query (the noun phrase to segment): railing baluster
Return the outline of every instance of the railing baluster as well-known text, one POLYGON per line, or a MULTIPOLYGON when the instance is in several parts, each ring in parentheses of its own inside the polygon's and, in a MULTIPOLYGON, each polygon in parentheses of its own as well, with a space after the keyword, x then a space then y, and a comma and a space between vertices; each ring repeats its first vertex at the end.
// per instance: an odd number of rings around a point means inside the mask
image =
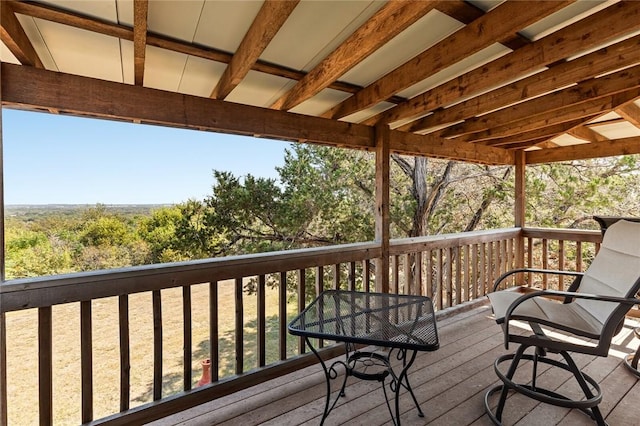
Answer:
POLYGON ((244 370, 244 316, 243 293, 243 278, 236 278, 235 281, 235 344, 236 366, 236 374, 242 374, 244 370))
MULTIPOLYGON (((324 270, 323 266, 317 266, 316 269, 315 286, 316 296, 318 296, 324 289, 324 270)), ((319 339, 319 347, 324 347, 324 341, 321 339, 319 339)), ((322 306, 320 306, 321 311, 322 310, 322 306)))
POLYGON ((125 411, 129 409, 130 399, 130 348, 129 325, 129 312, 128 295, 119 295, 118 300, 119 330, 120 360, 120 411, 125 411))
POLYGON ((425 294, 423 286, 423 260, 422 253, 423 252, 419 251, 415 253, 415 279, 414 292, 413 294, 417 295, 421 295, 425 294))
POLYGON ((89 422, 93 419, 93 375, 92 352, 92 313, 91 300, 80 302, 80 306, 81 348, 80 347, 81 355, 81 416, 83 424, 89 422))
POLYGON ((362 261, 363 280, 363 290, 366 292, 370 292, 371 283, 370 274, 370 263, 369 259, 366 259, 362 261))
POLYGON ((449 307, 453 306, 453 280, 454 282, 453 273, 453 251, 451 247, 446 249, 446 302, 445 307, 449 307))
POLYGON ((53 421, 52 375, 52 306, 38 308, 38 336, 39 370, 39 422, 41 426, 51 425, 53 421))
POLYGON ((399 275, 399 257, 395 254, 391 259, 391 265, 392 275, 390 293, 400 294, 399 275))
POLYGON ((154 337, 153 351, 154 357, 153 392, 153 397, 154 401, 160 400, 162 397, 162 386, 163 360, 162 354, 163 346, 162 314, 161 291, 159 290, 154 290, 152 293, 153 319, 154 337))
POLYGON ((486 261, 486 243, 481 243, 480 246, 480 269, 479 267, 480 273, 480 296, 484 296, 487 292, 488 287, 491 291, 490 283, 487 283, 487 277, 486 272, 487 268, 486 261))
POLYGON ((410 256, 408 252, 403 255, 404 279, 404 285, 403 294, 413 294, 413 287, 412 283, 413 279, 413 275, 411 266, 410 261, 410 256))
POLYGON ((340 264, 334 264, 333 267, 332 271, 333 279, 333 286, 335 290, 339 290, 340 288, 340 264))
POLYGON ((351 291, 355 291, 356 289, 356 263, 354 262, 350 262, 349 265, 349 275, 348 279, 349 283, 349 290, 351 291))
POLYGON ((427 296, 433 300, 433 294, 434 296, 433 287, 433 253, 431 249, 426 252, 427 256, 425 260, 426 278, 427 296))
POLYGON ((192 320, 191 287, 187 285, 182 287, 183 311, 183 347, 184 345, 183 354, 183 389, 188 392, 192 387, 192 320))
MULTIPOLYGON (((528 249, 527 256, 528 267, 532 268, 534 267, 533 262, 533 240, 530 236, 527 239, 527 245, 528 249)), ((527 286, 531 287, 532 283, 532 273, 527 273, 527 286)))
POLYGON ((211 281, 209 284, 209 325, 210 353, 209 355, 211 363, 211 381, 214 382, 218 381, 219 377, 219 333, 218 310, 218 281, 211 281))
POLYGON ((6 319, 6 315, 4 312, 0 312, 0 425, 6 426, 8 422, 7 401, 8 403, 7 392, 7 359, 6 319))
MULTIPOLYGON (((558 250, 558 269, 560 270, 564 270, 565 252, 565 241, 563 240, 559 240, 558 245, 559 243, 558 250)), ((561 276, 558 276, 558 290, 563 291, 564 289, 564 283, 563 276, 559 275, 561 276)))
POLYGON ((280 360, 285 360, 287 357, 287 285, 287 275, 286 271, 280 271, 279 290, 279 350, 280 360))
POLYGON ((463 300, 464 301, 471 301, 470 290, 471 281, 470 278, 470 249, 469 245, 464 245, 464 262, 463 266, 464 276, 464 290, 465 294, 463 300))
POLYGON ((454 249, 456 254, 455 259, 456 257, 456 268, 455 272, 456 280, 455 285, 456 293, 455 298, 455 302, 458 306, 462 301, 462 280, 461 261, 462 251, 458 247, 454 249))
POLYGON ((577 243, 576 241, 576 271, 581 272, 582 272, 583 265, 582 260, 582 242, 578 241, 577 243))
MULTIPOLYGON (((306 279, 305 269, 303 268, 298 270, 298 313, 302 312, 306 305, 306 279)), ((299 354, 304 354, 306 351, 306 347, 304 339, 301 335, 298 339, 298 348, 299 354)), ((334 265, 334 284, 339 283, 339 277, 336 281, 336 277, 338 274, 339 268, 338 270, 339 265, 334 265)))
POLYGON ((266 365, 266 294, 265 296, 266 279, 265 275, 259 275, 258 279, 257 298, 258 299, 257 306, 257 351, 258 349, 257 366, 260 367, 266 365))
POLYGON ((478 285, 480 282, 480 277, 478 274, 478 244, 473 244, 471 247, 471 297, 475 298, 478 297, 478 285))
MULTIPOLYGON (((548 240, 546 239, 542 239, 542 268, 544 269, 548 269, 548 240)), ((547 274, 542 274, 542 286, 545 291, 548 287, 548 283, 547 274)))
POLYGON ((443 249, 438 249, 436 253, 436 306, 439 311, 443 308, 443 249))

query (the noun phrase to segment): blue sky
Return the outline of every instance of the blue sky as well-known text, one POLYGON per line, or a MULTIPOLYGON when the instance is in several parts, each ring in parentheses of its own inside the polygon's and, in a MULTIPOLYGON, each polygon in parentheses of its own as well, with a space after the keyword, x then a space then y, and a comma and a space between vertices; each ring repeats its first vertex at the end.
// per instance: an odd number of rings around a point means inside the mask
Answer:
POLYGON ((3 109, 2 123, 3 137, 5 204, 151 204, 178 203, 191 198, 202 199, 211 192, 213 169, 229 171, 238 176, 249 174, 256 176, 277 178, 276 167, 284 164, 284 151, 290 144, 286 142, 171 128, 3 109))

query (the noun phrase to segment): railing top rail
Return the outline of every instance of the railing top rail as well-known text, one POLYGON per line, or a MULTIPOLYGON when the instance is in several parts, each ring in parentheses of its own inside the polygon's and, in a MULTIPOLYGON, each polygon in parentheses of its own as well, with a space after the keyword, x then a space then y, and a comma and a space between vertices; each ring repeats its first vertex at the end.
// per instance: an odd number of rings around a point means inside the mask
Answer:
POLYGON ((497 241, 507 239, 518 237, 521 231, 521 228, 505 228, 493 230, 482 230, 469 232, 449 234, 442 234, 419 237, 400 239, 395 239, 390 241, 390 251, 392 255, 412 251, 424 251, 428 250, 454 247, 458 247, 466 245, 497 241))
POLYGON ((153 265, 149 265, 111 270, 77 273, 64 275, 11 280, 0 284, 0 312, 10 311, 129 294, 242 277, 247 277, 293 270, 310 267, 370 259, 380 257, 380 245, 374 242, 366 242, 325 247, 274 252, 153 265))
POLYGON ((551 228, 523 228, 522 231, 523 237, 528 238, 541 238, 570 241, 583 242, 600 243, 602 239, 601 231, 597 230, 565 229, 551 228))

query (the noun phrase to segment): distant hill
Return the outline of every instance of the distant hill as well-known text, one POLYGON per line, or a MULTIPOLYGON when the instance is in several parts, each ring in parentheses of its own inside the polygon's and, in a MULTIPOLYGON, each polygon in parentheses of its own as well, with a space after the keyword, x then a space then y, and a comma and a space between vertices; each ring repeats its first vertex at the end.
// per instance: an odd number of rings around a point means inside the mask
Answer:
POLYGON ((58 214, 63 215, 70 214, 74 214, 80 211, 101 206, 105 208, 125 215, 134 214, 147 214, 156 209, 172 206, 174 204, 41 204, 27 205, 18 204, 14 205, 5 205, 5 216, 36 216, 52 214, 58 214))

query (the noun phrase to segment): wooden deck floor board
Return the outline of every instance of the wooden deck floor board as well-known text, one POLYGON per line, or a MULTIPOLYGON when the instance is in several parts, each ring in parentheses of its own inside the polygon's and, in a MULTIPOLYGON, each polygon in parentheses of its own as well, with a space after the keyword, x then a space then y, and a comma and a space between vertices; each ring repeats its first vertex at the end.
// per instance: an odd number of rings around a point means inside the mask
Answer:
MULTIPOLYGON (((420 354, 410 372, 409 379, 426 417, 420 418, 408 393, 404 389, 400 404, 402 425, 462 425, 485 426, 492 424, 484 412, 484 395, 487 389, 498 382, 492 365, 496 358, 505 353, 501 330, 491 318, 490 308, 483 306, 440 321, 438 325, 441 347, 437 351, 420 354)), ((325 401, 325 388, 324 377, 318 364, 277 379, 164 419, 154 425, 265 425, 290 426, 319 424, 325 401)), ((614 342, 609 358, 575 355, 576 364, 601 383, 605 395, 600 407, 610 425, 635 425, 640 417, 640 382, 623 367, 621 356, 636 349, 639 343, 631 334, 638 322, 629 322, 614 342)), ((349 378, 346 393, 326 420, 324 425, 391 425, 380 384, 349 378)), ((505 425, 589 425, 594 424, 587 416, 579 412, 538 403, 521 395, 509 396, 505 413, 505 425)), ((578 390, 567 372, 540 365, 539 384, 575 396, 578 390)))

